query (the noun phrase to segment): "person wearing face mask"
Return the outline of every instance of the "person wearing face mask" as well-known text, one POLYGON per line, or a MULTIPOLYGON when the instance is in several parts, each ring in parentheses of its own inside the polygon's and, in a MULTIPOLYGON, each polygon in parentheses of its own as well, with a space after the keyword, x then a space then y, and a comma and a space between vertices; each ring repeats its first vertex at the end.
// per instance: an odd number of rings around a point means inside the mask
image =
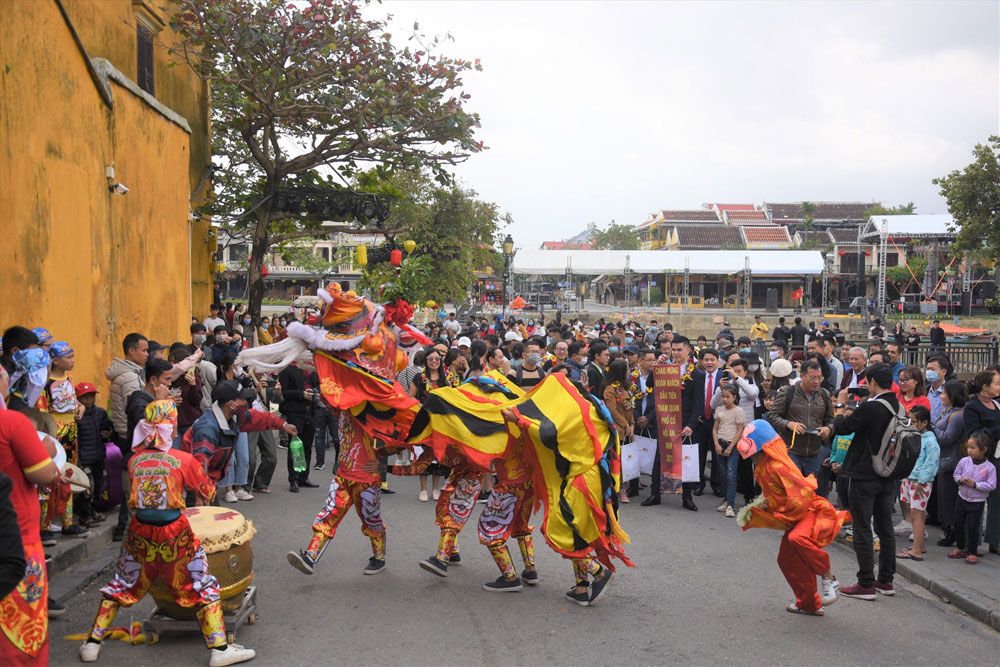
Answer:
POLYGON ((507 376, 518 386, 524 388, 531 388, 538 384, 545 376, 545 372, 542 367, 541 345, 539 339, 531 338, 524 343, 523 357, 524 361, 513 369, 507 376))
POLYGON ((274 339, 270 329, 271 325, 271 319, 265 316, 261 318, 260 323, 256 330, 257 341, 259 345, 267 345, 273 343, 274 339))
POLYGON ((743 336, 737 340, 736 344, 738 352, 742 355, 746 355, 750 354, 752 350, 751 345, 751 341, 749 337, 743 336))
POLYGON ((207 473, 212 482, 217 484, 224 478, 229 468, 240 434, 245 433, 280 429, 293 436, 298 434, 297 426, 270 413, 253 410, 248 407, 255 397, 254 389, 245 387, 232 378, 218 382, 213 392, 211 409, 200 417, 184 436, 181 448, 195 455, 207 466, 207 473))

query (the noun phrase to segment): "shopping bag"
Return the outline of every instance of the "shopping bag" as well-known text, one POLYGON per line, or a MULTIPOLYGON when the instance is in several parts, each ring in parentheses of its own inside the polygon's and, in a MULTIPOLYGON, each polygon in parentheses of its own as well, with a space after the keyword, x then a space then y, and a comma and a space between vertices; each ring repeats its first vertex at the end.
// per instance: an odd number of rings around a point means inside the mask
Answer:
POLYGON ((695 482, 700 482, 699 465, 699 445, 696 443, 684 443, 682 446, 682 477, 681 481, 684 483, 695 482))
POLYGON ((637 444, 633 442, 621 445, 621 482, 624 483, 639 477, 640 473, 640 465, 637 444))
POLYGON ((638 453, 638 461, 640 474, 652 475, 654 459, 658 445, 657 440, 652 438, 641 436, 636 436, 634 440, 638 453))

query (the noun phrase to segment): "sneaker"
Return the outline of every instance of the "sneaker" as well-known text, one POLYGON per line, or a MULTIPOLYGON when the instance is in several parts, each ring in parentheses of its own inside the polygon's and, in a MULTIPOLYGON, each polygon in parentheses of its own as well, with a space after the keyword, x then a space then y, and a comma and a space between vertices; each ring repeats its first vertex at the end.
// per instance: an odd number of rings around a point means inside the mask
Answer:
POLYGON ((255 651, 236 644, 228 644, 225 650, 212 650, 209 663, 209 667, 221 667, 251 660, 255 657, 255 651))
POLYGON ((51 618, 62 616, 66 610, 65 606, 50 597, 48 599, 48 616, 51 618))
POLYGON ((314 470, 315 470, 319 471, 324 469, 325 465, 325 463, 318 463, 314 466, 314 470))
POLYGON ((574 587, 565 594, 566 599, 581 606, 589 606, 590 600, 589 591, 578 593, 574 587))
POLYGON ((589 606, 595 604, 602 595, 613 578, 614 576, 614 572, 602 566, 601 571, 605 573, 605 576, 601 579, 594 579, 591 584, 590 589, 589 606))
POLYGON ((77 524, 74 524, 63 528, 62 533, 63 537, 74 537, 83 538, 89 536, 91 531, 77 524))
POLYGON ((386 567, 386 563, 384 559, 378 559, 374 557, 370 557, 368 563, 363 570, 363 574, 368 575, 374 575, 383 571, 386 567))
POLYGON ((419 562, 419 566, 426 571, 427 571, 440 577, 447 577, 448 564, 442 562, 433 556, 419 562))
POLYGON ((490 492, 485 490, 481 490, 477 498, 477 502, 481 503, 485 503, 489 499, 490 492))
POLYGON ((79 657, 82 662, 93 662, 97 661, 101 648, 101 644, 93 642, 86 641, 79 647, 79 657))
POLYGON ((786 605, 786 611, 792 613, 819 616, 824 616, 825 612, 822 608, 812 611, 808 611, 798 608, 796 604, 790 604, 786 605))
POLYGON ((717 512, 724 512, 728 506, 728 502, 723 502, 723 503, 719 505, 716 509, 717 512))
POLYGON ((823 606, 828 606, 835 603, 839 596, 840 585, 835 576, 833 579, 829 580, 821 577, 821 602, 823 606))
POLYGON ((522 584, 521 579, 517 577, 513 580, 508 581, 502 575, 494 581, 482 585, 484 589, 491 592, 516 592, 522 590, 522 584))
POLYGON ((736 514, 735 509, 731 506, 727 506, 726 510, 725 511, 725 517, 730 518, 735 518, 736 514))
POLYGON ((912 526, 907 520, 901 519, 898 523, 893 526, 893 530, 895 534, 903 534, 907 532, 912 530, 912 526))
POLYGON ((450 555, 448 563, 449 566, 461 566, 462 562, 461 559, 461 555, 458 553, 454 553, 450 555))
POLYGON ((290 565, 307 575, 312 575, 314 572, 315 561, 304 551, 291 551, 287 553, 287 559, 290 565))
POLYGON ((876 589, 874 586, 869 588, 863 587, 857 584, 840 589, 840 595, 863 600, 872 601, 876 599, 876 589))
POLYGON ((237 503, 237 496, 232 490, 228 490, 224 497, 224 501, 230 503, 237 503))
MULTIPOLYGON (((909 541, 912 542, 914 541, 915 533, 911 532, 908 537, 909 541)), ((927 531, 925 529, 924 537, 925 541, 927 539, 928 535, 927 531)))
POLYGON ((436 490, 433 490, 432 496, 434 500, 438 500, 440 497, 441 493, 439 489, 434 489, 436 490))
POLYGON ((57 545, 58 542, 54 534, 51 531, 45 530, 40 531, 41 542, 43 547, 49 547, 57 545))
POLYGON ((430 499, 426 490, 421 490, 418 495, 418 500, 422 502, 426 502, 430 499))
POLYGON ((894 591, 893 582, 884 582, 876 581, 874 587, 878 593, 887 596, 894 596, 895 592, 894 591))
POLYGON ((381 489, 381 493, 384 495, 391 495, 396 493, 396 492, 386 486, 381 489))
POLYGON ((241 489, 236 492, 235 497, 240 501, 249 501, 254 499, 254 496, 243 489, 241 489))
POLYGON ((288 450, 288 444, 284 442, 280 441, 279 440, 278 447, 280 449, 288 450))
POLYGON ((539 576, 537 570, 532 571, 524 570, 521 576, 525 584, 532 586, 539 584, 539 576))

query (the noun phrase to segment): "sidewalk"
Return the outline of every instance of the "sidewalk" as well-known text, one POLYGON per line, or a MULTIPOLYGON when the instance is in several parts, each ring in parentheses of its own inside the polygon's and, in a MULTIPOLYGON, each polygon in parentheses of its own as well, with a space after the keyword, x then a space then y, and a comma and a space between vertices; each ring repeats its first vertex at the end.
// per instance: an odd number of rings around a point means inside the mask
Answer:
POLYGON ((121 543, 112 541, 112 533, 117 517, 117 512, 108 513, 108 520, 90 531, 90 535, 84 538, 63 538, 57 536, 58 545, 44 549, 52 558, 47 567, 49 583, 49 596, 61 604, 81 590, 117 561, 121 543))
MULTIPOLYGON (((927 550, 923 561, 918 561, 896 558, 896 574, 917 584, 976 619, 1000 632, 1000 555, 988 553, 988 545, 980 545, 980 562, 970 566, 960 559, 948 559, 947 555, 955 547, 939 547, 936 543, 943 535, 941 527, 928 527, 927 550)), ((911 544, 908 539, 909 533, 896 534, 896 552, 911 544)), ((853 552, 853 546, 840 536, 836 541, 853 552)), ((898 520, 898 514, 894 514, 894 520, 898 520)))

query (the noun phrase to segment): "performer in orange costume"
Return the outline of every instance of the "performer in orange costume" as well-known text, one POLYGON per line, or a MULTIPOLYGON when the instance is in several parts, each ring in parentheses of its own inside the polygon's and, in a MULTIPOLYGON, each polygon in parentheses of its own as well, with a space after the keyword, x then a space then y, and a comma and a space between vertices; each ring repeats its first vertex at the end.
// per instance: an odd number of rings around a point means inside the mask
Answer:
POLYGON ((752 458, 755 464, 755 476, 763 491, 762 498, 741 509, 738 520, 744 530, 754 527, 784 530, 777 560, 779 567, 795 594, 796 602, 785 607, 789 612, 823 616, 823 606, 833 604, 838 598, 839 584, 830 570, 829 555, 822 549, 833 541, 845 521, 849 521, 850 515, 845 511, 836 511, 829 501, 815 494, 817 484, 813 475, 803 478, 798 468, 788 455, 786 445, 767 420, 755 420, 747 425, 737 448, 743 458, 752 458), (816 575, 822 576, 823 596, 817 594, 816 575))
POLYGON ((208 502, 215 495, 215 486, 193 455, 170 447, 176 433, 177 411, 172 401, 159 399, 146 406, 145 418, 137 425, 133 442, 134 453, 129 464, 131 496, 128 502, 134 513, 125 538, 117 568, 112 578, 101 590, 103 598, 87 641, 79 647, 82 662, 96 662, 104 639, 119 608, 131 606, 143 598, 159 575, 171 588, 176 602, 185 607, 198 607, 197 618, 208 648, 212 650, 209 665, 215 667, 251 660, 256 652, 227 642, 218 580, 208 571, 207 557, 183 512, 185 491, 189 489, 208 502))

